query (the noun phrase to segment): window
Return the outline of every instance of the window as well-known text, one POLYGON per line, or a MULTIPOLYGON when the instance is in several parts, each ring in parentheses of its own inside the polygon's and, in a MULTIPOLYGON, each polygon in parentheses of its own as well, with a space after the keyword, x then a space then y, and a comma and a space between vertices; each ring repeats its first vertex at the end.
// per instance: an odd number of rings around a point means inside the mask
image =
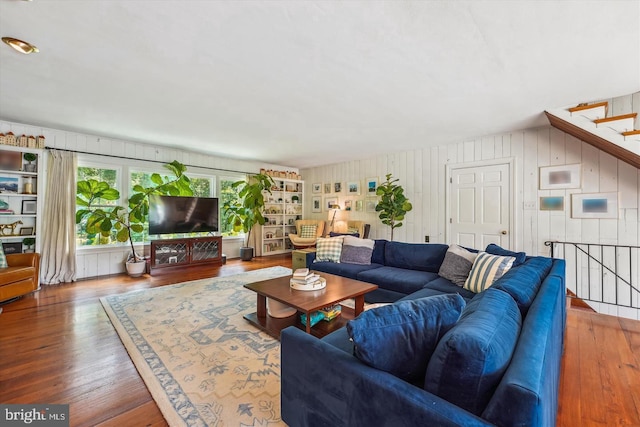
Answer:
MULTIPOLYGON (((174 176, 160 165, 155 165, 149 168, 142 166, 119 166, 97 163, 91 163, 91 159, 87 160, 79 158, 80 164, 77 171, 77 180, 94 179, 107 182, 112 186, 120 191, 120 201, 102 201, 104 207, 119 205, 126 206, 129 197, 135 185, 140 185, 144 187, 149 187, 154 185, 151 179, 152 174, 157 173, 164 177, 174 176)), ((226 223, 226 219, 221 209, 225 201, 237 199, 237 193, 231 187, 232 183, 246 178, 244 174, 222 176, 198 173, 187 170, 194 196, 203 197, 219 197, 220 217, 220 232, 230 236, 232 230, 226 223)), ((108 238, 94 235, 87 235, 80 223, 77 227, 77 246, 90 246, 119 244, 115 238, 115 233, 108 238)), ((147 223, 142 233, 133 233, 132 237, 134 242, 143 242, 149 240, 147 223)), ((171 238, 171 234, 163 237, 171 238)))
MULTIPOLYGON (((121 190, 119 176, 121 171, 117 168, 100 166, 98 165, 84 165, 77 168, 77 181, 93 179, 107 182, 111 186, 119 190, 121 190)), ((78 246, 89 246, 110 244, 116 241, 114 232, 110 237, 105 237, 98 234, 89 234, 84 231, 84 224, 85 219, 82 224, 76 224, 76 241, 78 246)), ((97 200, 95 204, 97 206, 108 208, 119 204, 120 202, 116 200, 97 200)))
POLYGON ((243 176, 236 177, 220 177, 220 191, 219 195, 220 217, 220 230, 223 236, 234 235, 233 229, 227 222, 227 216, 222 208, 226 202, 232 202, 238 199, 237 191, 230 186, 235 182, 246 178, 243 176))

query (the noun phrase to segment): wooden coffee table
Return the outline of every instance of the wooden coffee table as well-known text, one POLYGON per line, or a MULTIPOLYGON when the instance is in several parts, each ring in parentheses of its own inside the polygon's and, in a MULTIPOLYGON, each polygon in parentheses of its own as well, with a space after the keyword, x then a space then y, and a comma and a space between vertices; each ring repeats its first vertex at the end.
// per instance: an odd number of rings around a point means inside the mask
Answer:
POLYGON ((361 313, 364 307, 364 295, 378 288, 377 285, 326 273, 315 272, 326 279, 327 283, 326 288, 315 291, 306 291, 291 289, 289 282, 291 275, 257 282, 244 285, 244 287, 257 293, 257 311, 243 316, 246 320, 278 339, 282 329, 294 325, 317 337, 321 337, 343 326, 349 320, 361 313), (355 298, 355 308, 351 309, 343 306, 341 315, 329 322, 321 321, 311 328, 310 321, 310 313, 350 298, 355 298), (298 310, 296 314, 286 318, 275 318, 268 315, 266 305, 266 298, 273 299, 298 310), (305 313, 307 320, 306 325, 302 325, 299 320, 299 313, 305 313))

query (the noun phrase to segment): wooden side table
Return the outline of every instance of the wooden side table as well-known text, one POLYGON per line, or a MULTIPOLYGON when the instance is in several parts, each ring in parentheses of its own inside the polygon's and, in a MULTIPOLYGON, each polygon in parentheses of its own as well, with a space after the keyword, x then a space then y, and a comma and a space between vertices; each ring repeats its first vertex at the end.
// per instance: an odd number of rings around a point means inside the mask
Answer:
POLYGON ((312 252, 316 252, 316 248, 308 248, 304 249, 299 249, 292 251, 292 267, 293 271, 299 268, 306 268, 306 257, 308 253, 312 252))

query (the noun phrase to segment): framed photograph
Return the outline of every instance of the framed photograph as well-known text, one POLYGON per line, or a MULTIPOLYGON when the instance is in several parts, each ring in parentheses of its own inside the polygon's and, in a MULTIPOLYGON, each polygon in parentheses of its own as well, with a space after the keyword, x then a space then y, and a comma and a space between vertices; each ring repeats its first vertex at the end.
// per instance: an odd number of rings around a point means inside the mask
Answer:
POLYGON ((539 190, 581 188, 581 164, 572 164, 570 165, 539 167, 539 190))
POLYGON ((4 176, 0 176, 0 192, 5 193, 18 193, 18 178, 16 177, 4 176))
POLYGON ((336 197, 325 197, 325 204, 324 202, 325 207, 325 211, 329 211, 333 205, 338 205, 338 198, 336 197))
POLYGON ((344 210, 347 211, 351 211, 353 208, 353 200, 349 199, 350 200, 345 200, 344 205, 344 210))
POLYGON ((611 192, 609 193, 594 193, 572 194, 571 207, 571 217, 576 218, 618 219, 618 192, 611 192))
POLYGON ((334 185, 334 192, 337 193, 341 193, 342 191, 342 183, 340 182, 335 182, 334 185))
POLYGON ((22 203, 22 208, 21 213, 24 214, 36 214, 37 206, 37 202, 34 200, 23 200, 22 203))
POLYGON ((0 150, 0 169, 15 171, 20 171, 22 167, 22 152, 16 151, 0 150))
POLYGON ((322 189, 322 184, 320 183, 313 183, 312 186, 312 193, 321 193, 322 189))
POLYGON ((317 213, 322 212, 322 200, 321 196, 313 196, 312 199, 312 212, 317 213))
POLYGON ((560 196, 556 197, 540 197, 540 211, 564 211, 564 196, 560 196))
POLYGON ((34 234, 34 228, 32 227, 21 227, 19 231, 19 235, 24 236, 30 236, 34 234))
POLYGON ((325 183, 324 186, 324 194, 330 194, 332 191, 332 187, 331 183, 325 183))
POLYGON ((7 254, 11 254, 22 253, 22 243, 20 242, 9 242, 5 243, 2 243, 4 253, 7 254))
POLYGON ((378 185, 378 179, 377 177, 373 177, 371 178, 367 178, 366 181, 366 193, 371 196, 376 194, 376 192, 378 185))
POLYGON ((347 194, 350 195, 360 195, 360 183, 359 181, 356 181, 352 182, 348 182, 347 185, 347 194))
POLYGON ((360 212, 364 211, 363 210, 364 201, 361 199, 355 201, 355 211, 360 212))
POLYGON ((376 212, 375 209, 375 208, 377 204, 377 198, 368 198, 366 199, 365 210, 367 212, 376 212))

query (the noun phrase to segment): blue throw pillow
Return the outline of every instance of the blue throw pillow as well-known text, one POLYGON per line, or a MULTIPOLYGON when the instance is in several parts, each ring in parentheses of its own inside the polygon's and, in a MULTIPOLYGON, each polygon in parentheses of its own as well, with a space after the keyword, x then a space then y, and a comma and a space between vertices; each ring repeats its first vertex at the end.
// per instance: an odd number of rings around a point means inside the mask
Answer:
POLYGON ((490 254, 494 255, 514 257, 515 259, 513 266, 514 267, 518 266, 524 263, 526 259, 526 252, 516 252, 510 251, 492 243, 487 246, 485 251, 490 254))
POLYGON ((428 364, 424 387, 428 391, 476 415, 480 415, 487 405, 509 364, 519 336, 521 325, 521 315, 516 303, 506 292, 493 288, 489 288, 472 299, 465 308, 457 324, 442 337, 428 364))
POLYGON ((399 302, 365 311, 346 325, 347 331, 354 344, 354 354, 361 361, 377 369, 388 372, 408 382, 422 385, 428 362, 440 338, 456 323, 465 304, 465 300, 458 294, 447 294, 399 302))

